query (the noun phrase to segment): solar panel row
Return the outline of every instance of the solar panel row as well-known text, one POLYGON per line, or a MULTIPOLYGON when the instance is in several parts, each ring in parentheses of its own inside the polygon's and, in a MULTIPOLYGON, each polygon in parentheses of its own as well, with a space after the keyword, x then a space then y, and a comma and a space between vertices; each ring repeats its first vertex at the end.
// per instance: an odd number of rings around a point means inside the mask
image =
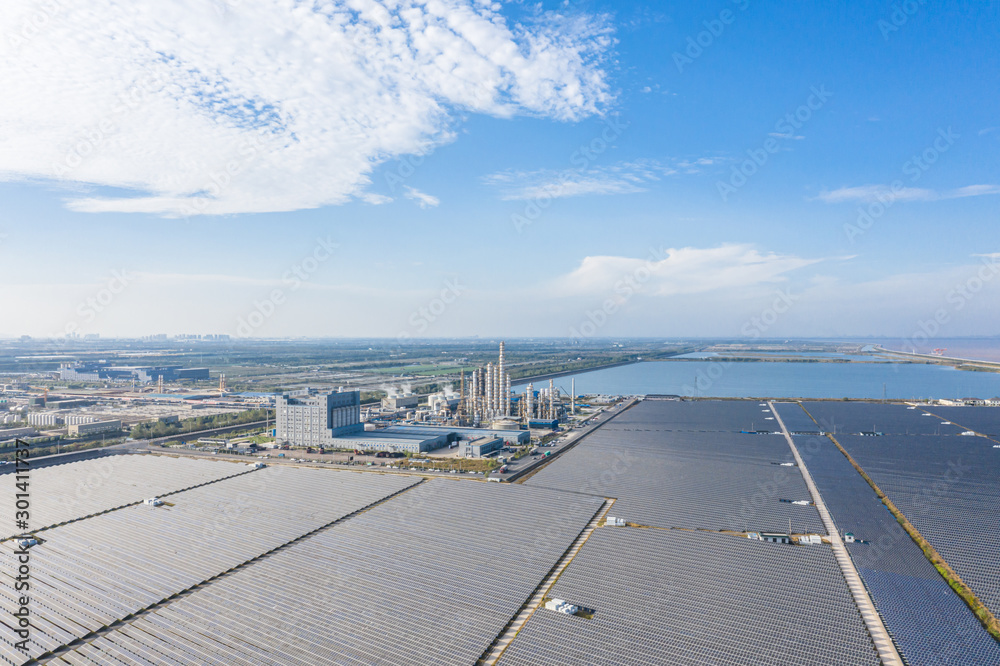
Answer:
POLYGON ((991 611, 1000 614, 1000 566, 990 554, 1000 552, 1000 532, 996 529, 1000 506, 1000 449, 993 449, 995 441, 981 437, 868 437, 842 436, 837 439, 921 533, 937 550, 991 611))
POLYGON ((158 609, 62 658, 62 662, 75 664, 144 663, 171 664, 472 664, 482 655, 604 503, 602 499, 548 490, 435 479, 333 528, 314 535, 158 609), (498 507, 513 517, 500 535, 488 526, 483 513, 498 507))
MULTIPOLYGON (((135 454, 110 456, 37 469, 30 471, 31 510, 31 528, 36 530, 141 501, 147 498, 197 486, 247 472, 246 466, 238 463, 135 454)), ((0 511, 3 515, 1 538, 13 536, 16 478, 14 474, 2 474, 0 479, 0 511)))
POLYGON ((602 527, 596 530, 553 588, 550 595, 596 610, 592 620, 538 609, 500 659, 501 666, 582 664, 605 665, 640 664, 685 665, 713 663, 758 665, 795 663, 859 665, 880 663, 829 547, 782 546, 725 535, 677 530, 647 530, 602 527))
MULTIPOLYGON (((962 600, 955 594, 866 482, 827 437, 796 437, 796 444, 832 516, 840 529, 868 543, 847 544, 847 548, 863 579, 871 597, 899 651, 910 664, 941 664, 1000 663, 1000 646, 984 629, 962 600)), ((924 436, 896 437, 850 437, 839 435, 838 440, 850 439, 868 445, 876 446, 883 442, 910 441, 931 444, 936 438, 924 436)), ((902 451, 891 463, 895 466, 908 466, 913 464, 902 451)), ((950 445, 966 438, 942 438, 936 445, 944 450, 950 445)), ((800 408, 796 405, 777 406, 782 418, 800 408)), ((866 419, 871 413, 870 407, 866 407, 866 419)))
POLYGON ((964 406, 960 407, 942 406, 932 406, 925 410, 942 419, 953 422, 962 430, 970 430, 994 437, 1000 437, 1000 408, 992 407, 982 407, 964 406))
POLYGON ((803 402, 804 407, 819 424, 823 431, 838 434, 856 434, 864 432, 881 432, 887 434, 910 435, 958 435, 961 431, 960 427, 931 416, 924 416, 927 412, 920 408, 911 408, 904 404, 894 404, 826 401, 826 402, 803 402))
MULTIPOLYGON (((30 549, 32 618, 35 624, 29 655, 36 657, 207 580, 418 482, 414 478, 322 470, 268 468, 169 496, 171 506, 136 505, 45 531, 42 542, 30 549)), ((0 654, 12 663, 24 663, 25 655, 12 647, 17 638, 8 626, 0 624, 0 654)), ((17 570, 14 541, 0 544, 3 578, 11 578, 17 570)), ((6 617, 18 607, 12 579, 0 586, 0 613, 6 617)))
MULTIPOLYGON (((748 402, 708 401, 683 402, 645 401, 619 416, 529 479, 527 485, 562 489, 617 498, 615 512, 631 522, 658 527, 680 527, 738 531, 781 531, 791 529, 795 532, 826 533, 816 508, 780 500, 811 502, 810 494, 797 468, 780 466, 792 460, 790 449, 781 435, 753 435, 719 431, 670 431, 675 418, 687 424, 716 427, 733 419, 726 416, 730 409, 746 412, 748 402), (689 407, 693 414, 683 412, 689 407)), ((759 415, 765 407, 755 403, 748 403, 759 415)))

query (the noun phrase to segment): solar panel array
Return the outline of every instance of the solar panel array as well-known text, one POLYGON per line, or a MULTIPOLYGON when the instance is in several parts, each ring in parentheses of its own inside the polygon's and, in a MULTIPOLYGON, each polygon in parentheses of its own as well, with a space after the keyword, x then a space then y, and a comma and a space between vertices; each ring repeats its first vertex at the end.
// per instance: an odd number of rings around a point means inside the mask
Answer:
MULTIPOLYGON (((135 505, 44 531, 43 542, 31 548, 31 601, 34 627, 30 655, 36 657, 148 607, 417 483, 418 478, 308 469, 268 468, 169 496, 170 506, 135 505)), ((9 627, 0 624, 0 654, 10 663, 23 663, 26 657, 11 646, 17 639, 9 627)), ((15 542, 0 543, 3 578, 11 578, 16 570, 15 542)), ((12 579, 0 586, 0 613, 5 617, 16 608, 12 579)))
POLYGON ((957 426, 943 421, 931 415, 925 416, 926 411, 920 408, 910 408, 903 404, 894 404, 828 401, 802 403, 806 409, 819 423, 824 431, 839 434, 856 434, 864 432, 881 432, 886 434, 915 435, 958 435, 962 430, 957 426))
MULTIPOLYGON (((147 498, 197 486, 247 472, 246 465, 228 462, 134 454, 109 456, 30 470, 31 516, 31 529, 36 530, 141 501, 147 498)), ((15 535, 13 517, 16 477, 14 473, 0 474, 0 508, 2 525, 0 539, 15 535)))
POLYGON ((602 499, 548 490, 434 479, 333 528, 318 533, 135 620, 64 656, 59 663, 88 664, 396 664, 472 664, 483 654, 604 503, 602 499), (499 530, 488 516, 498 510, 510 518, 499 530))
POLYGON ((1000 448, 995 449, 993 440, 981 437, 888 436, 882 437, 837 436, 842 445, 993 613, 1000 614, 1000 565, 995 556, 1000 550, 1000 532, 997 527, 1000 508, 1000 448))
POLYGON ((821 429, 816 423, 801 407, 798 403, 777 402, 773 405, 780 416, 788 431, 793 434, 800 433, 818 433, 821 429))
POLYGON ((646 400, 618 416, 526 481, 526 485, 555 488, 616 498, 615 514, 640 525, 740 531, 788 531, 790 520, 792 532, 826 533, 815 506, 794 504, 790 501, 811 501, 811 496, 797 468, 780 465, 793 459, 785 438, 778 434, 750 435, 723 429, 743 420, 751 407, 761 417, 771 417, 771 411, 755 402, 711 401, 674 402, 646 400))
POLYGON ((531 666, 656 664, 662 666, 717 664, 758 666, 796 664, 858 666, 881 663, 829 547, 777 545, 726 535, 687 531, 603 527, 596 530, 553 587, 549 595, 595 611, 592 620, 538 608, 501 657, 500 666, 531 666))
POLYGON ((993 437, 1000 437, 1000 408, 994 407, 964 407, 932 406, 926 410, 943 419, 953 422, 962 429, 969 429, 993 437))
MULTIPOLYGON (((631 422, 638 424, 646 423, 654 427, 661 427, 669 423, 672 430, 712 431, 737 432, 759 430, 776 432, 780 430, 768 409, 766 403, 744 400, 645 400, 641 405, 644 409, 635 414, 635 407, 625 412, 631 422)), ((612 423, 619 423, 620 416, 613 419, 612 423)))
MULTIPOLYGON (((927 664, 964 666, 968 664, 1000 664, 1000 646, 984 629, 966 605, 951 589, 862 477, 827 437, 795 437, 796 444, 838 528, 870 543, 847 544, 848 550, 887 629, 901 653, 911 666, 927 664)), ((785 408, 779 411, 784 419, 785 408)))

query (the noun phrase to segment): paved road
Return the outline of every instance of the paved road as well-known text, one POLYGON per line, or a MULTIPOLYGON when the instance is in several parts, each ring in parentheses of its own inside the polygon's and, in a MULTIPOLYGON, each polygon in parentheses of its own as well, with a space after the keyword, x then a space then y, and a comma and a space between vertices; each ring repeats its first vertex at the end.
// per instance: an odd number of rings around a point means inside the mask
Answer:
POLYGON ((575 445, 583 438, 629 407, 636 403, 636 399, 624 401, 613 406, 603 408, 588 419, 588 425, 573 429, 552 441, 553 446, 538 447, 538 457, 528 456, 508 463, 508 472, 502 475, 492 474, 491 477, 498 477, 506 482, 511 482, 550 461, 575 445), (545 457, 544 452, 551 452, 550 456, 545 457))
POLYGON ((830 536, 833 552, 881 659, 885 666, 903 666, 903 662, 880 617, 844 545, 831 515, 826 508, 821 495, 814 483, 788 431, 773 404, 769 400, 768 405, 783 433, 792 451, 797 464, 811 493, 817 509, 830 536))

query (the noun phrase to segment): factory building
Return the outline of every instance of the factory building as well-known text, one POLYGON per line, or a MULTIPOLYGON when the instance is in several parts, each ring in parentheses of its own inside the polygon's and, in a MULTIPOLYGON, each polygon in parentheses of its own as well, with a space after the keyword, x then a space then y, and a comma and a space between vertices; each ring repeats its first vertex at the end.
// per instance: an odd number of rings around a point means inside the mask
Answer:
POLYGON ((29 427, 22 427, 20 428, 10 428, 0 429, 0 441, 5 441, 25 437, 30 437, 38 435, 40 433, 35 428, 29 427))
POLYGON ((85 423, 69 425, 66 432, 70 436, 78 436, 102 433, 107 432, 120 431, 123 423, 119 420, 108 420, 106 421, 97 421, 89 423, 85 423))
POLYGON ((99 362, 89 362, 87 363, 69 363, 60 365, 60 379, 70 381, 137 381, 143 383, 150 383, 158 381, 162 377, 163 381, 194 380, 209 380, 209 368, 184 368, 180 366, 114 366, 99 362))
POLYGON ((452 434, 452 439, 474 440, 484 437, 495 437, 501 439, 505 446, 527 445, 530 440, 530 433, 525 430, 504 430, 485 428, 470 428, 428 425, 394 425, 377 432, 382 433, 396 433, 417 436, 435 437, 442 434, 452 434))
POLYGON ((481 438, 460 444, 460 452, 463 457, 483 457, 488 455, 503 448, 504 442, 500 437, 482 437, 481 438))
POLYGON ((97 404, 95 400, 80 398, 74 398, 54 399, 50 397, 45 400, 45 406, 52 409, 72 409, 90 406, 97 404))
POLYGON ((333 438, 328 445, 339 449, 354 449, 368 451, 400 452, 413 454, 429 452, 449 445, 449 433, 427 434, 398 432, 389 432, 385 430, 375 431, 341 435, 333 438))
POLYGON ((383 409, 391 409, 395 410, 416 408, 419 405, 420 395, 408 394, 410 395, 401 395, 389 396, 382 398, 381 405, 383 409))
POLYGON ((487 453, 507 445, 527 444, 531 435, 526 431, 500 431, 483 429, 417 425, 397 425, 373 431, 355 431, 334 435, 320 443, 282 437, 295 446, 324 446, 329 448, 353 450, 422 453, 436 450, 456 443, 460 446, 466 441, 479 441, 488 440, 496 443, 494 448, 487 447, 487 453))
POLYGON ((285 441, 298 446, 333 446, 337 448, 347 448, 333 443, 333 439, 340 436, 361 433, 365 430, 360 415, 360 391, 318 394, 305 389, 280 395, 276 399, 276 436, 279 441, 285 441))

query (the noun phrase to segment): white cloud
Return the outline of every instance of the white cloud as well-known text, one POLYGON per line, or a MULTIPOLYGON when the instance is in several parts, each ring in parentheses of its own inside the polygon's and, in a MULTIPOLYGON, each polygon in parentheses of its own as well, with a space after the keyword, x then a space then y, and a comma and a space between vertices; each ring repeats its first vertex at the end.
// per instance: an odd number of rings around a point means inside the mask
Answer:
POLYGON ((530 200, 548 198, 562 198, 586 195, 607 195, 645 192, 648 185, 664 177, 676 174, 681 167, 688 173, 694 172, 694 165, 712 164, 711 160, 705 161, 700 159, 695 162, 680 162, 677 167, 668 166, 657 160, 641 160, 582 170, 570 169, 561 171, 545 169, 530 171, 509 170, 485 176, 484 182, 499 189, 503 200, 530 200))
POLYGON ((380 205, 392 202, 393 201, 392 197, 384 195, 366 192, 359 194, 359 198, 368 203, 374 205, 380 205))
POLYGON ((408 186, 404 186, 406 198, 413 200, 422 208, 435 207, 439 205, 440 201, 437 197, 427 194, 415 188, 408 186))
POLYGON ((887 185, 868 185, 842 188, 822 193, 815 198, 826 203, 863 202, 883 201, 883 203, 899 201, 907 202, 920 201, 934 201, 987 195, 1000 194, 1000 185, 984 184, 978 184, 942 191, 923 188, 903 187, 894 188, 887 185))
POLYGON ((778 283, 786 279, 787 273, 822 261, 772 253, 761 253, 750 244, 726 244, 713 248, 651 249, 647 258, 608 256, 587 256, 576 269, 554 281, 551 286, 553 292, 560 295, 606 294, 629 278, 641 284, 643 293, 659 296, 671 296, 681 294, 694 294, 727 289, 740 289, 757 285, 778 283))
MULTIPOLYGON (((347 202, 353 198, 383 204, 386 198, 365 192, 375 165, 406 154, 423 154, 454 137, 454 118, 471 112, 503 117, 524 114, 572 121, 600 111, 611 100, 602 66, 613 44, 606 17, 544 13, 510 26, 498 5, 475 0, 391 1, 362 0, 297 7, 260 0, 217 2, 136 0, 125 11, 112 0, 65 0, 37 31, 0 40, 0 80, 4 81, 0 115, 0 179, 44 179, 128 189, 133 195, 96 193, 68 200, 73 210, 143 212, 170 216, 294 210, 347 202)), ((12 0, 4 9, 8 26, 21 26, 39 7, 28 0, 12 0)))

